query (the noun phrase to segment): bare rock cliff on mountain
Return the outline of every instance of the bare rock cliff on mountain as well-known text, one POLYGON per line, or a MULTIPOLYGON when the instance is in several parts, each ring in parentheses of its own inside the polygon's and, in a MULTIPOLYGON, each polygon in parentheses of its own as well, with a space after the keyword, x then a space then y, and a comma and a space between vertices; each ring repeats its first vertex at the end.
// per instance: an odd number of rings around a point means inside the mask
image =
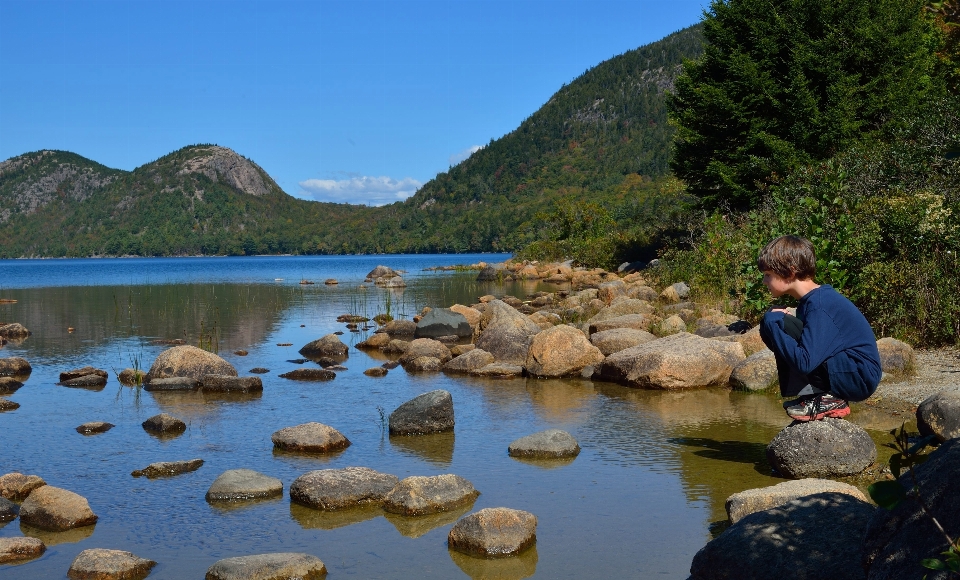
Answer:
POLYGON ((243 193, 260 197, 271 193, 276 185, 271 181, 264 180, 265 172, 255 163, 245 158, 228 148, 217 146, 203 146, 195 150, 198 155, 184 162, 182 168, 178 171, 178 175, 185 175, 193 173, 200 173, 205 175, 213 181, 220 181, 243 193))

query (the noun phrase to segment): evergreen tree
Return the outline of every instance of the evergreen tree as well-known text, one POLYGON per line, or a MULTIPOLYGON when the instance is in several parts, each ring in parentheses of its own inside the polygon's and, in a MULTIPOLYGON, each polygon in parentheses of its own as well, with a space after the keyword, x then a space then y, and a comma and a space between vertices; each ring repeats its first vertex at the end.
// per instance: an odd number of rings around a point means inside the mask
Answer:
POLYGON ((687 61, 670 102, 671 118, 678 128, 671 168, 708 207, 726 203, 739 208, 755 206, 767 187, 798 167, 814 160, 826 159, 863 138, 877 135, 880 130, 906 113, 918 111, 929 94, 938 90, 932 73, 940 37, 928 18, 922 16, 925 0, 714 0, 704 18, 705 54, 697 61, 687 61))

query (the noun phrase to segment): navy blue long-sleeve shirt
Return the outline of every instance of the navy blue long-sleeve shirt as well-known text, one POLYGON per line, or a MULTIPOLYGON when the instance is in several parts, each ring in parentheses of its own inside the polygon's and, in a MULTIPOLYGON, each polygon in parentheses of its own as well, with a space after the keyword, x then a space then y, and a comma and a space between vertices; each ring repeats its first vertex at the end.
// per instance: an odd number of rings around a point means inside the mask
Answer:
POLYGON ((882 374, 879 354, 874 334, 868 322, 855 305, 829 285, 823 285, 809 292, 800 299, 796 316, 804 323, 800 341, 795 340, 783 330, 783 312, 768 312, 761 323, 773 344, 767 345, 780 355, 792 367, 806 376, 826 361, 831 393, 846 400, 858 401, 866 399, 875 391, 882 374))

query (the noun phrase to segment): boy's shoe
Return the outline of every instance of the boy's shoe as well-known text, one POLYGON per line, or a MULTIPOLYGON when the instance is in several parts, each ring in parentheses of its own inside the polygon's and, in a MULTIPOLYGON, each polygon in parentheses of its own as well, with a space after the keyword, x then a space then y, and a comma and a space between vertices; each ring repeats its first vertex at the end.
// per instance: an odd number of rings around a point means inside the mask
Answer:
POLYGON ((796 421, 807 421, 820 420, 827 417, 836 418, 844 417, 850 413, 850 409, 846 401, 831 394, 825 393, 800 398, 794 405, 786 407, 787 414, 796 421))

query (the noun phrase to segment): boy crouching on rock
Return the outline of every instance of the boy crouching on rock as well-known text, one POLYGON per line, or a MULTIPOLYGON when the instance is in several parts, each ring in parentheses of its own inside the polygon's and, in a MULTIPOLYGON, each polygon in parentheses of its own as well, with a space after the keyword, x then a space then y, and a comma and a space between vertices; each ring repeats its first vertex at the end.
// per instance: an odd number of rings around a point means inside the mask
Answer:
POLYGON ((765 245, 758 258, 758 267, 763 273, 763 282, 775 299, 786 294, 800 301, 794 317, 783 307, 774 307, 764 315, 760 328, 761 339, 775 355, 781 392, 783 397, 799 397, 783 403, 787 414, 797 421, 819 420, 828 417, 845 417, 850 411, 847 401, 862 401, 874 393, 881 378, 880 358, 874 334, 868 322, 855 305, 828 285, 814 283, 816 260, 813 245, 809 240, 795 236, 782 236, 765 245))

